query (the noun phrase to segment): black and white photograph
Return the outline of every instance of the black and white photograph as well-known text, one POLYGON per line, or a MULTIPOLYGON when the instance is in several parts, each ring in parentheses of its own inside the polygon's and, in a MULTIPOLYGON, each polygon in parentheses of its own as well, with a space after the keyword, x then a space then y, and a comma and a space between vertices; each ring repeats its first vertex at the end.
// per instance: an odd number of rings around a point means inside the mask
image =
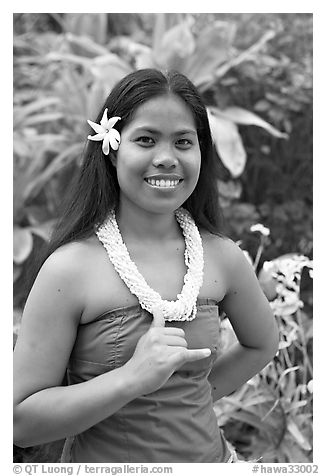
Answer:
POLYGON ((53 471, 83 464, 129 466, 134 469, 157 465, 157 472, 171 473, 174 463, 251 463, 249 473, 267 464, 301 466, 309 473, 318 472, 313 450, 313 13, 303 13, 13 13, 13 399, 13 466, 51 463, 53 471))

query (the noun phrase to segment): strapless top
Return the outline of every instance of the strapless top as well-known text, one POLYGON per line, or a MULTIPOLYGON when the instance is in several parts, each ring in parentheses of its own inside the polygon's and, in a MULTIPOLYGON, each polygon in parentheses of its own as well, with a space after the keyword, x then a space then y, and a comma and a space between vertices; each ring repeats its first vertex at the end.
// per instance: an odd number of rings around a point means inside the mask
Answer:
MULTIPOLYGON (((193 462, 227 462, 231 454, 219 426, 214 412, 208 376, 220 351, 220 321, 217 301, 213 299, 197 299, 197 316, 193 321, 166 322, 166 326, 183 328, 189 349, 207 347, 211 349, 211 356, 197 361, 186 363, 174 373, 163 386, 153 393, 136 398, 124 406, 117 412, 83 432, 66 440, 61 461, 98 463, 109 462, 155 463, 176 462, 186 463, 193 462)), ((153 316, 138 305, 134 305, 104 313, 88 324, 80 325, 67 369, 68 383, 73 384, 83 382, 124 365, 132 356, 138 340, 150 327, 153 316)))

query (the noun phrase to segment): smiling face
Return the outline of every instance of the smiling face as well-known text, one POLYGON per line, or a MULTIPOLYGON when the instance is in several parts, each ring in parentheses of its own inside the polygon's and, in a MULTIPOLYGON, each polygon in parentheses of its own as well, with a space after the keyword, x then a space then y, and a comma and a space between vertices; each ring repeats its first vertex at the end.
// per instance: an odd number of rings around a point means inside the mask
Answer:
POLYGON ((117 174, 120 190, 120 206, 130 206, 156 213, 171 213, 183 204, 194 190, 199 176, 201 163, 201 156, 195 123, 192 113, 184 101, 177 96, 171 94, 157 97, 149 100, 137 108, 132 120, 123 129, 121 135, 121 141, 117 155, 116 164, 117 174))

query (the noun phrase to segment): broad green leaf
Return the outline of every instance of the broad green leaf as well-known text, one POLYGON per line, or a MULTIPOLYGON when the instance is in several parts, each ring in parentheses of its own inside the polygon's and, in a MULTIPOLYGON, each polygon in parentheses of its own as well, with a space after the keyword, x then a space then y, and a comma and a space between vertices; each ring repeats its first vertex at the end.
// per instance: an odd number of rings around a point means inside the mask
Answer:
POLYGON ((208 108, 208 117, 213 141, 221 160, 225 166, 230 172, 233 177, 239 177, 245 168, 246 160, 246 152, 243 145, 242 140, 236 125, 231 121, 214 115, 209 111, 214 108, 208 108))
POLYGON ((83 143, 76 143, 63 150, 63 152, 56 156, 54 160, 50 163, 46 169, 33 180, 29 183, 24 192, 24 198, 25 200, 30 197, 36 195, 41 189, 50 179, 67 165, 70 161, 75 159, 81 154, 83 147, 83 143))
POLYGON ((49 211, 44 205, 38 205, 35 204, 31 205, 25 206, 25 214, 27 218, 30 225, 31 226, 39 226, 39 224, 46 222, 51 216, 50 212, 49 211))
POLYGON ((172 29, 176 24, 182 23, 183 19, 183 14, 167 13, 155 13, 155 19, 153 31, 152 36, 152 50, 155 52, 159 46, 162 38, 167 31, 172 29))
POLYGON ((194 52, 186 61, 182 72, 192 80, 196 86, 200 88, 204 84, 214 79, 214 74, 217 67, 222 63, 227 60, 230 50, 230 43, 234 34, 234 25, 217 22, 209 26, 202 31, 196 41, 196 47, 194 52))
POLYGON ((155 17, 155 22, 152 34, 152 47, 154 52, 156 52, 159 48, 160 43, 163 36, 166 31, 166 25, 167 21, 166 14, 164 13, 157 13, 155 17))
POLYGON ((87 69, 90 65, 93 58, 89 58, 70 53, 50 52, 45 56, 44 60, 47 62, 67 62, 76 64, 82 66, 87 69))
POLYGON ((176 69, 182 72, 182 68, 185 58, 189 57, 193 52, 195 48, 195 41, 187 21, 183 21, 166 32, 161 39, 161 40, 153 51, 153 55, 154 59, 161 68, 166 69, 176 69))
POLYGON ((13 282, 15 283, 21 275, 22 271, 22 266, 17 265, 16 266, 14 262, 13 271, 13 282))
POLYGON ((117 82, 132 71, 131 66, 114 54, 111 53, 104 56, 98 57, 93 60, 91 64, 90 69, 95 79, 92 84, 87 96, 87 109, 90 115, 89 119, 95 118, 108 95, 117 82))
POLYGON ((30 177, 24 168, 19 167, 18 162, 17 164, 15 160, 13 170, 13 211, 14 221, 16 225, 21 221, 24 216, 25 212, 24 207, 24 192, 26 188, 30 182, 30 177))
POLYGON ((49 156, 53 157, 60 153, 66 146, 67 138, 60 135, 50 134, 47 141, 48 134, 40 135, 28 141, 30 148, 29 159, 25 169, 28 178, 28 182, 30 182, 36 174, 40 173, 48 163, 49 156))
POLYGON ((269 110, 271 106, 270 102, 264 99, 260 100, 254 105, 254 110, 258 111, 259 112, 264 112, 269 110))
POLYGON ((75 127, 77 120, 82 118, 84 122, 88 118, 87 101, 89 91, 90 73, 89 69, 92 61, 89 61, 87 68, 77 69, 75 65, 70 63, 66 63, 62 64, 62 71, 59 79, 56 81, 55 86, 56 94, 60 97, 61 103, 60 111, 65 114, 71 127, 75 127))
POLYGON ((33 101, 28 103, 28 104, 20 106, 16 106, 14 109, 14 118, 16 113, 18 114, 22 114, 23 116, 27 116, 33 113, 45 108, 46 107, 58 105, 60 101, 59 98, 53 97, 45 97, 33 101))
POLYGON ((68 41, 70 47, 73 53, 83 57, 90 58, 107 54, 108 52, 107 48, 104 47, 94 41, 88 36, 78 36, 71 33, 67 33, 66 37, 68 41))
POLYGON ((107 13, 65 13, 65 22, 66 30, 68 31, 76 37, 80 36, 89 40, 99 47, 107 41, 107 13))
POLYGON ((30 102, 29 104, 21 106, 15 106, 13 113, 13 122, 15 128, 22 122, 26 120, 29 116, 33 116, 33 114, 45 108, 57 106, 61 101, 57 98, 53 97, 51 98, 45 98, 30 102))
POLYGON ((240 198, 242 191, 242 185, 239 181, 231 180, 227 181, 218 180, 218 185, 219 195, 228 200, 236 199, 240 198))
POLYGON ((118 36, 110 41, 110 45, 113 50, 113 47, 115 51, 119 51, 121 57, 132 58, 135 70, 147 68, 151 68, 155 67, 153 56, 153 48, 133 40, 134 39, 124 36, 118 36))
POLYGON ((53 122, 61 119, 65 116, 62 113, 58 112, 53 112, 55 113, 50 113, 36 114, 32 116, 30 116, 24 121, 24 125, 29 126, 41 124, 47 122, 53 122))
POLYGON ((142 51, 138 51, 138 52, 134 54, 135 67, 138 71, 138 69, 153 68, 157 67, 157 65, 153 57, 152 51, 151 49, 145 50, 145 47, 142 51))
POLYGON ((30 144, 26 143, 25 141, 21 139, 20 134, 19 134, 15 131, 14 130, 13 148, 13 152, 14 156, 21 157, 29 157, 30 155, 30 144))
POLYGON ((66 140, 66 136, 62 133, 63 134, 51 133, 39 133, 35 130, 35 135, 31 135, 27 137, 30 142, 37 143, 38 145, 43 144, 47 149, 48 150, 52 150, 52 147, 58 147, 62 141, 66 140))
POLYGON ((52 219, 36 226, 31 226, 30 229, 31 232, 40 237, 45 241, 48 241, 53 230, 53 228, 57 220, 56 219, 52 219))
MULTIPOLYGON (((88 119, 95 120, 100 109, 104 103, 105 100, 109 93, 110 93, 109 86, 103 84, 102 80, 95 80, 90 87, 88 96, 86 101, 87 107, 87 116, 84 116, 88 119)), ((85 121, 84 126, 85 132, 87 125, 85 121)), ((85 136, 86 138, 86 133, 85 136)))
POLYGON ((117 55, 112 53, 108 53, 108 54, 94 58, 90 64, 90 69, 95 78, 99 81, 101 81, 109 92, 115 84, 124 76, 133 71, 131 67, 127 62, 123 60, 117 55))
POLYGON ((15 225, 13 232, 13 259, 16 264, 21 264, 27 259, 31 252, 33 247, 33 239, 31 231, 27 228, 21 228, 15 225))
POLYGON ((222 110, 214 107, 214 114, 220 117, 231 121, 238 124, 247 125, 254 125, 262 128, 269 132, 272 135, 279 138, 288 138, 288 134, 281 132, 270 124, 252 112, 236 106, 232 106, 222 110))

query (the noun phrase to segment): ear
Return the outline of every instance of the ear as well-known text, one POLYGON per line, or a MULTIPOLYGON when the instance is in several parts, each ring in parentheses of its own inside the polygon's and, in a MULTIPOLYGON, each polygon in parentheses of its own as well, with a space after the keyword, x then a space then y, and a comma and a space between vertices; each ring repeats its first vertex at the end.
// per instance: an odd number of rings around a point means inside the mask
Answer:
POLYGON ((116 168, 117 158, 117 156, 116 151, 113 151, 112 148, 109 154, 109 159, 114 167, 116 168))

